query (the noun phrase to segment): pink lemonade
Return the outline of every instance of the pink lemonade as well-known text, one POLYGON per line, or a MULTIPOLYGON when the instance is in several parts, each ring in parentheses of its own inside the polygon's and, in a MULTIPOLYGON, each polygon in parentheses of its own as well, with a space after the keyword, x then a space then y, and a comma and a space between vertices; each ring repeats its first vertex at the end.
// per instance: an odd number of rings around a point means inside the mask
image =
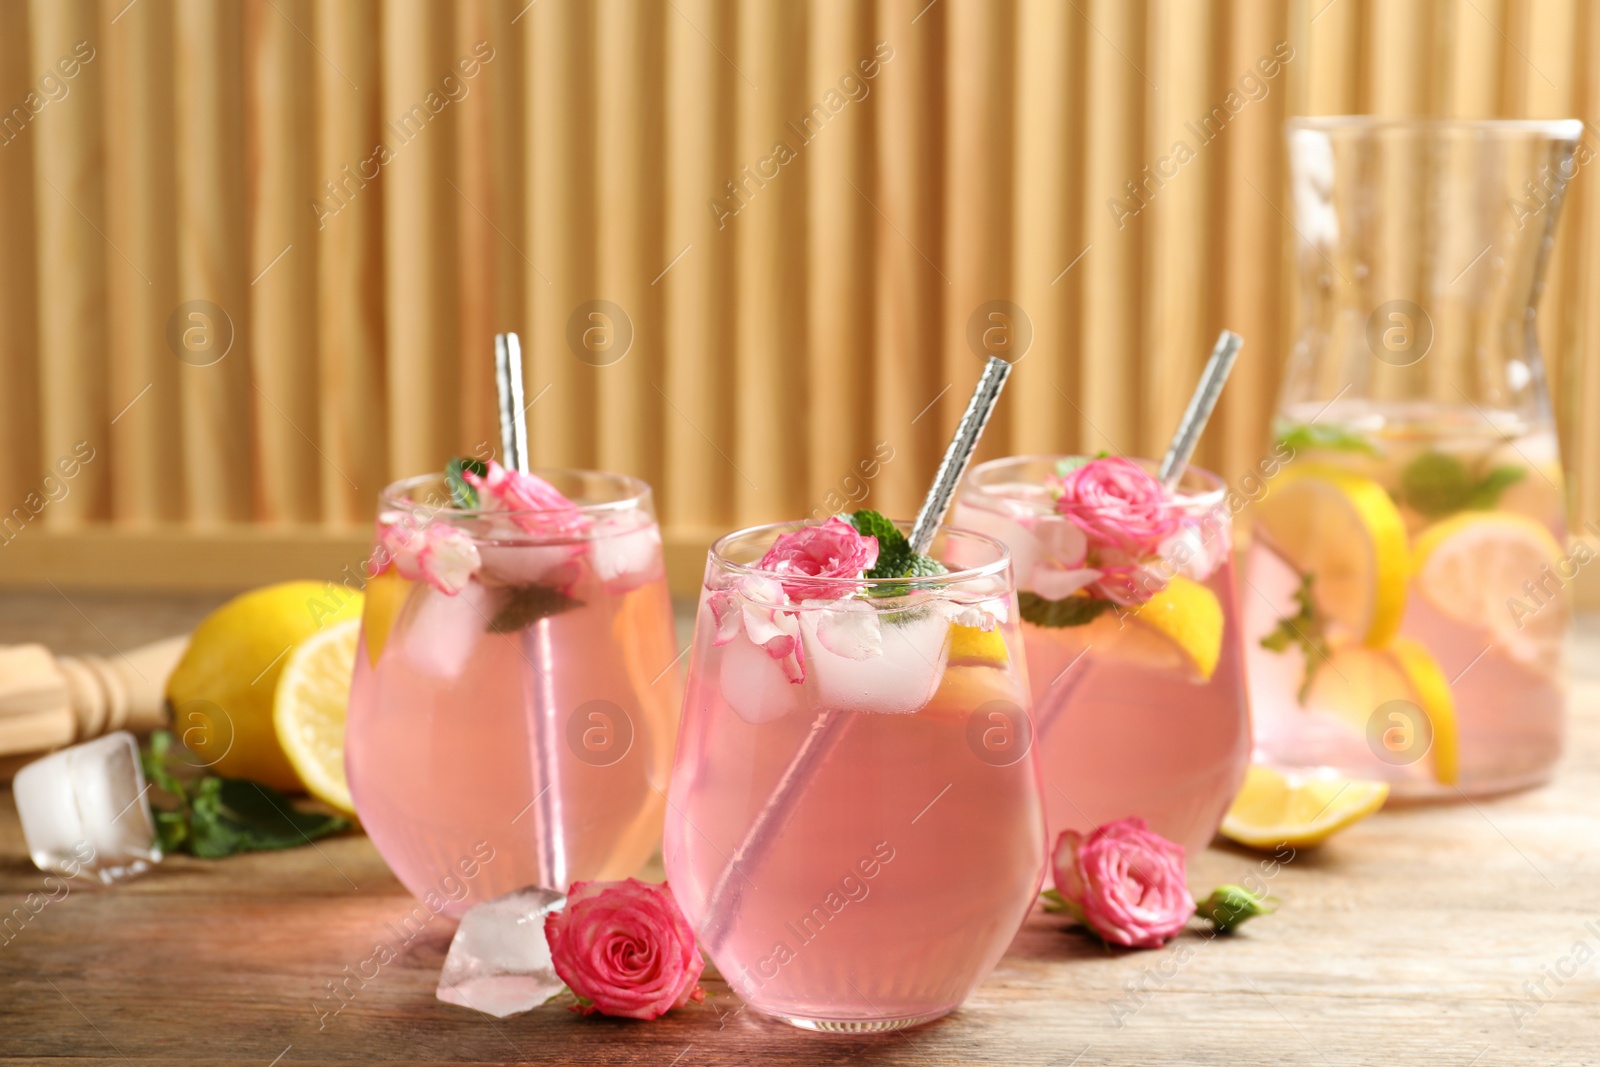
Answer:
MULTIPOLYGON (((563 889, 574 880, 626 878, 647 860, 659 839, 679 696, 671 609, 648 487, 632 478, 586 472, 546 473, 579 504, 586 522, 581 536, 535 538, 500 517, 426 509, 426 521, 449 523, 471 537, 483 564, 454 596, 390 570, 370 581, 347 721, 346 762, 351 791, 364 826, 395 875, 417 898, 441 901, 443 912, 457 917, 473 904, 534 883, 563 889)), ((415 479, 390 487, 383 506, 390 511, 413 509, 438 479, 415 479)))
MULTIPOLYGON (((1037 749, 1051 843, 1065 830, 1085 831, 1131 815, 1144 818, 1155 832, 1184 846, 1191 856, 1209 844, 1243 779, 1250 758, 1251 730, 1242 660, 1230 530, 1219 479, 1191 467, 1173 500, 1184 512, 1183 526, 1163 551, 1176 575, 1148 606, 1109 607, 1087 620, 1044 626, 1024 618, 1021 626, 1038 729, 1037 749)), ((1052 537, 1061 523, 1046 482, 1064 456, 1006 458, 979 465, 971 471, 951 519, 954 525, 986 533, 1010 547, 1020 595, 1048 613, 1046 574, 1052 567, 1052 537)))
POLYGON ((805 1028, 856 1031, 894 1029, 935 1018, 957 1007, 999 960, 1036 898, 1044 866, 1044 830, 1031 747, 1030 703, 1004 549, 988 539, 946 530, 935 543, 933 557, 949 559, 950 542, 964 540, 971 569, 929 579, 858 581, 851 596, 795 602, 746 564, 759 558, 783 527, 763 527, 731 535, 714 545, 699 610, 664 841, 665 864, 675 895, 721 973, 752 1007, 805 1028), (761 644, 772 627, 795 634, 796 652, 780 661, 761 644))

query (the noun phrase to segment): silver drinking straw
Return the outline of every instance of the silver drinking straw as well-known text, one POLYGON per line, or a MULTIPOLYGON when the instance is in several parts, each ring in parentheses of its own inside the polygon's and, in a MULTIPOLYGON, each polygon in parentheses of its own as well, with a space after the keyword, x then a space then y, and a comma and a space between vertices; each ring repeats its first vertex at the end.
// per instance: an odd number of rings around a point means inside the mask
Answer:
MULTIPOLYGON (((749 878, 737 868, 742 864, 758 866, 762 857, 789 818, 793 804, 838 743, 853 718, 827 708, 820 713, 766 801, 753 820, 742 842, 727 862, 708 896, 705 912, 711 924, 703 936, 709 950, 715 953, 731 928, 741 900, 742 890, 733 875, 749 883, 749 878)), ((914 551, 926 554, 973 455, 1011 369, 1011 364, 991 355, 962 416, 908 537, 914 551)))
POLYGON ((1158 479, 1169 491, 1176 487, 1184 472, 1230 373, 1243 343, 1239 335, 1225 329, 1220 334, 1172 440, 1158 470, 1158 479))
MULTIPOLYGON (((548 618, 538 620, 522 633, 523 689, 530 702, 527 709, 533 744, 535 765, 539 767, 544 785, 530 806, 534 809, 539 852, 539 883, 547 888, 564 889, 567 881, 566 855, 561 807, 560 769, 556 745, 560 723, 552 677, 554 658, 548 618)), ((514 332, 495 336, 496 377, 502 450, 505 466, 525 473, 529 471, 528 439, 519 337, 514 332)))

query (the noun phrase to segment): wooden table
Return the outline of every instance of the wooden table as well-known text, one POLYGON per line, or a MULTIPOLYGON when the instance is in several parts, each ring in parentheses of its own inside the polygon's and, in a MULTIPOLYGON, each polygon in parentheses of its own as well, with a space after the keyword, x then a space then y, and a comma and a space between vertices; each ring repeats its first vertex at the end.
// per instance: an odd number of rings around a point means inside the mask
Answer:
MULTIPOLYGON (((747 1013, 722 981, 707 980, 708 1001, 651 1024, 578 1017, 558 1006, 499 1021, 435 1000, 436 978, 453 931, 444 919, 367 982, 338 1014, 319 1018, 331 983, 362 961, 411 903, 364 836, 351 836, 296 850, 207 862, 178 857, 118 889, 75 888, 0 944, 0 1063, 212 1064, 403 1063, 763 1064, 1294 1064, 1506 1065, 1600 1063, 1600 618, 1581 619, 1572 736, 1565 767, 1548 788, 1491 800, 1385 811, 1317 850, 1299 853, 1267 879, 1261 856, 1229 847, 1210 848, 1190 865, 1194 887, 1261 877, 1284 903, 1280 913, 1215 941, 1196 929, 1158 952, 1107 951, 1043 912, 1033 914, 996 970, 959 1012, 930 1026, 897 1035, 838 1037, 804 1033, 747 1013)), ((209 602, 140 600, 48 594, 0 597, 0 642, 42 633, 63 650, 145 640, 190 624, 209 602)), ((8 793, 0 801, 0 893, 7 910, 45 883, 26 858, 8 793)))

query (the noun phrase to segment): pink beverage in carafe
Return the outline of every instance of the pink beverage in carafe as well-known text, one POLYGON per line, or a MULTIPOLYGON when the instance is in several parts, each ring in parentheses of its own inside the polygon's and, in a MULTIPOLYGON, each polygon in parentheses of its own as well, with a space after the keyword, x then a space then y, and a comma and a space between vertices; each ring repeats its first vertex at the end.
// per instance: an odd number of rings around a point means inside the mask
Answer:
POLYGON ((1134 815, 1193 854, 1210 842, 1244 776, 1250 753, 1250 722, 1243 671, 1230 530, 1220 480, 1192 467, 1169 500, 1179 523, 1147 563, 1149 602, 1108 603, 1096 583, 1071 589, 1097 561, 1057 509, 1050 481, 1064 464, 1082 464, 1083 457, 1042 456, 1002 459, 979 465, 971 471, 950 521, 1004 541, 1011 551, 1023 613, 1021 626, 1038 726, 1037 748, 1051 842, 1067 829, 1082 831, 1134 815))
POLYGON ((752 1007, 803 1027, 828 1030, 888 1030, 938 1017, 956 1007, 999 960, 1035 899, 1044 866, 1044 830, 1030 745, 1029 701, 1013 598, 1000 545, 965 533, 941 533, 932 554, 949 560, 949 544, 965 538, 972 569, 914 583, 866 582, 840 598, 787 599, 779 583, 747 568, 785 527, 763 527, 728 536, 714 547, 699 608, 664 843, 669 884, 724 978, 752 1007))
POLYGON ((412 893, 449 914, 531 883, 563 888, 573 881, 634 875, 658 844, 678 711, 677 655, 659 537, 647 486, 633 478, 590 472, 546 472, 544 476, 575 500, 571 523, 531 532, 504 516, 425 507, 442 492, 438 479, 413 479, 388 489, 380 519, 404 516, 419 525, 445 524, 469 541, 481 564, 452 594, 390 568, 369 583, 348 715, 346 759, 351 791, 364 826, 393 872, 412 893))

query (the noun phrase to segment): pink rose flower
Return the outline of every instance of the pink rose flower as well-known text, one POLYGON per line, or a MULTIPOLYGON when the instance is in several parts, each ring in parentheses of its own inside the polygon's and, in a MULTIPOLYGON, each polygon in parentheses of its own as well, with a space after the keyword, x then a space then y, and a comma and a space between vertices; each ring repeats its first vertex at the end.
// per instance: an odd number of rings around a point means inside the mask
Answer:
POLYGON ((1056 511, 1084 532, 1092 549, 1116 549, 1138 560, 1155 554, 1164 540, 1179 529, 1183 515, 1163 486, 1140 466, 1120 456, 1093 460, 1050 482, 1056 493, 1056 511))
POLYGON ((573 882, 564 909, 546 916, 545 931, 555 971, 580 1000, 577 1011, 651 1020, 692 1000, 703 1001, 705 992, 697 987, 704 965, 693 932, 666 885, 649 884, 630 878, 620 882, 573 882))
POLYGON ((470 470, 463 471, 462 477, 478 491, 481 511, 490 512, 509 512, 511 520, 528 533, 546 536, 558 536, 584 532, 591 523, 578 506, 547 481, 533 474, 507 468, 490 458, 487 462, 487 473, 481 476, 470 470))
POLYGON ((1055 848, 1054 867, 1057 892, 1082 921, 1107 942, 1135 948, 1158 948, 1181 930, 1197 908, 1185 882, 1185 849, 1149 830, 1142 818, 1130 818, 1102 825, 1086 837, 1075 830, 1063 831, 1055 848))
POLYGON ((875 565, 879 551, 877 537, 861 535, 853 526, 837 517, 830 517, 824 524, 807 526, 779 536, 758 564, 759 569, 777 574, 782 581, 784 592, 795 601, 810 599, 834 599, 851 594, 851 587, 839 583, 809 582, 804 578, 860 578, 875 565))
POLYGON ((384 573, 391 565, 407 580, 425 580, 443 594, 456 596, 481 566, 481 557, 475 543, 466 535, 448 524, 435 522, 419 528, 413 516, 390 512, 378 516, 378 548, 373 558, 381 563, 377 573, 384 573))

